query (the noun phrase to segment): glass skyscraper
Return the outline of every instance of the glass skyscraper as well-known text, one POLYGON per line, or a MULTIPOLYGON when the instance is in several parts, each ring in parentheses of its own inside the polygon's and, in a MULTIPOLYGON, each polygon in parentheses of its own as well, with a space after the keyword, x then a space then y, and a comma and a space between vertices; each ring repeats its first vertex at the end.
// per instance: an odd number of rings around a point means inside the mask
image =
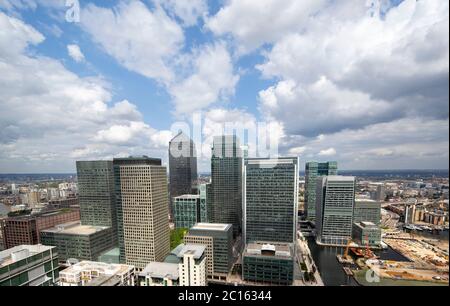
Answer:
POLYGON ((242 151, 240 147, 239 139, 234 135, 214 136, 211 161, 211 177, 212 181, 211 190, 211 202, 209 206, 211 218, 210 222, 215 223, 221 223, 232 224, 234 237, 241 233, 242 213, 242 151))
POLYGON ((170 202, 171 204, 170 211, 173 216, 173 198, 182 195, 194 193, 195 185, 197 178, 197 161, 195 145, 193 141, 188 136, 181 132, 179 132, 169 143, 169 171, 170 193, 170 202))
POLYGON ((321 176, 333 175, 337 175, 337 162, 333 161, 321 163, 315 162, 307 162, 305 168, 305 206, 305 213, 308 220, 315 221, 316 213, 316 186, 317 178, 321 176))
POLYGON ((244 186, 243 190, 244 236, 246 243, 259 241, 292 243, 295 241, 297 224, 298 196, 298 158, 285 157, 276 159, 264 158, 253 158, 245 159, 244 174, 244 186))
POLYGON ((316 219, 316 240, 319 244, 338 245, 346 245, 352 235, 353 215, 355 196, 355 177, 351 176, 326 176, 317 178, 317 187, 316 192, 317 196, 316 219))
POLYGON ((76 162, 81 220, 82 225, 104 226, 111 227, 116 234, 117 229, 117 221, 114 188, 114 173, 112 161, 78 161, 76 162))

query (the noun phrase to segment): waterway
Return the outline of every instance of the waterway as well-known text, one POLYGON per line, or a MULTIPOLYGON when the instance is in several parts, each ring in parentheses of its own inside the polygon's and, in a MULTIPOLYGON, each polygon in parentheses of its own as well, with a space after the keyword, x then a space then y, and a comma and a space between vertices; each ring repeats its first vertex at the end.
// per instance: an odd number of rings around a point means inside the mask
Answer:
MULTIPOLYGON (((326 286, 356 286, 358 285, 355 280, 351 277, 350 278, 344 273, 342 264, 337 261, 336 255, 344 253, 345 249, 344 247, 326 247, 317 245, 313 237, 308 237, 307 239, 309 248, 314 261, 319 271, 323 281, 326 286)), ((374 252, 383 260, 408 261, 408 259, 390 247, 388 249, 374 252)), ((424 232, 420 234, 430 238, 441 239, 448 239, 448 231, 442 231, 439 235, 424 232)))

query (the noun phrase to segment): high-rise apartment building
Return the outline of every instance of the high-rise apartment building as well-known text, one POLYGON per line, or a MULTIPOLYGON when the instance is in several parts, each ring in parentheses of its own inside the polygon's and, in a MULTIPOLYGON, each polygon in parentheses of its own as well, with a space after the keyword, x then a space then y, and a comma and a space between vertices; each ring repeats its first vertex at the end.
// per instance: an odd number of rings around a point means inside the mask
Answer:
POLYGON ((355 196, 355 177, 351 176, 324 176, 317 178, 316 201, 316 240, 318 244, 341 245, 346 245, 352 235, 353 215, 355 196))
POLYGON ((333 161, 321 163, 315 162, 307 162, 305 168, 305 201, 304 207, 306 216, 308 220, 314 221, 316 216, 316 188, 317 178, 321 176, 337 175, 337 162, 333 161))
POLYGON ((197 178, 197 156, 194 142, 185 134, 183 132, 179 132, 169 143, 169 180, 170 186, 171 210, 171 214, 173 214, 173 198, 182 195, 194 193, 195 185, 197 178))
POLYGON ((297 225, 298 197, 298 158, 293 158, 288 157, 275 159, 265 158, 251 158, 245 159, 243 176, 244 180, 243 189, 243 208, 244 220, 243 229, 245 242, 264 241, 292 243, 295 241, 297 225))
POLYGON ((161 166, 161 160, 144 156, 140 157, 118 158, 113 160, 117 208, 118 236, 121 262, 135 266, 140 271, 151 261, 163 261, 170 251, 169 211, 166 167, 161 166))
POLYGON ((242 151, 240 147, 239 139, 234 135, 214 136, 211 161, 212 197, 211 202, 208 206, 208 210, 210 209, 211 218, 210 222, 217 223, 222 223, 233 224, 234 237, 241 233, 242 223, 242 151))

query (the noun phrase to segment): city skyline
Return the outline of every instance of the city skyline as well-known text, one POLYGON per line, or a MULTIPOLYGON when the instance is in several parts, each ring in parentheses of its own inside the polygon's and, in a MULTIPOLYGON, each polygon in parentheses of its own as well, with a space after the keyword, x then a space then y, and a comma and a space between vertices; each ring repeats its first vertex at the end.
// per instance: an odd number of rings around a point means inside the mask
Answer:
MULTIPOLYGON (((142 155, 161 157, 164 165, 168 164, 167 150, 173 123, 182 122, 193 125, 193 113, 202 112, 202 151, 207 152, 218 129, 228 122, 252 129, 260 122, 265 122, 279 141, 279 156, 300 156, 300 169, 306 160, 339 160, 341 169, 449 169, 448 65, 448 3, 444 1, 385 0, 375 1, 257 1, 192 1, 184 5, 179 1, 80 1, 79 20, 67 18, 65 1, 7 1, 0 1, 0 61, 5 72, 0 80, 0 106, 4 111, 0 115, 0 173, 75 173, 74 160, 110 160, 115 157, 142 155)), ((209 169, 209 156, 198 159, 198 173, 209 169)))

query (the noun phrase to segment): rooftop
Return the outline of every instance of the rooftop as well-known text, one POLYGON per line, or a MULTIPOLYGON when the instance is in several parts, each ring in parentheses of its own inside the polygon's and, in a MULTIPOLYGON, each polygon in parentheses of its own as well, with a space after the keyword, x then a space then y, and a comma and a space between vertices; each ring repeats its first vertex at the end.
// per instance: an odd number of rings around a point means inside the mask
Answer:
POLYGON ((205 251, 206 247, 203 245, 184 244, 180 244, 174 249, 170 252, 173 254, 180 258, 181 258, 186 254, 193 255, 194 259, 200 259, 203 255, 205 251))
POLYGON ((285 244, 281 243, 263 242, 256 242, 252 243, 248 243, 246 247, 243 255, 255 256, 269 256, 281 258, 292 258, 293 254, 292 255, 292 250, 290 244, 286 243, 285 244))
POLYGON ((184 194, 186 195, 181 195, 173 198, 176 200, 177 199, 199 199, 200 197, 200 195, 190 194, 184 194))
POLYGON ((212 223, 198 223, 191 227, 192 230, 207 230, 222 231, 226 231, 233 225, 229 224, 213 223, 212 223))
POLYGON ((129 271, 134 269, 134 266, 122 264, 112 264, 100 262, 86 261, 82 261, 73 265, 62 271, 61 270, 61 275, 68 274, 78 274, 84 271, 98 271, 100 275, 110 276, 126 274, 129 271))
POLYGON ((331 176, 327 176, 328 181, 329 180, 336 181, 354 181, 355 179, 355 177, 353 176, 345 176, 337 175, 333 175, 331 176))
POLYGON ((70 222, 58 225, 52 228, 42 230, 42 232, 46 232, 63 234, 76 235, 90 235, 104 230, 109 229, 109 227, 101 226, 83 225, 78 221, 72 221, 74 222, 70 222))
POLYGON ((180 278, 179 277, 178 264, 174 263, 154 262, 150 262, 139 275, 142 277, 150 276, 152 278, 167 278, 172 280, 176 280, 180 278))
POLYGON ((39 245, 22 245, 11 248, 0 252, 0 267, 6 266, 18 261, 55 248, 54 246, 48 246, 37 244, 39 245))

